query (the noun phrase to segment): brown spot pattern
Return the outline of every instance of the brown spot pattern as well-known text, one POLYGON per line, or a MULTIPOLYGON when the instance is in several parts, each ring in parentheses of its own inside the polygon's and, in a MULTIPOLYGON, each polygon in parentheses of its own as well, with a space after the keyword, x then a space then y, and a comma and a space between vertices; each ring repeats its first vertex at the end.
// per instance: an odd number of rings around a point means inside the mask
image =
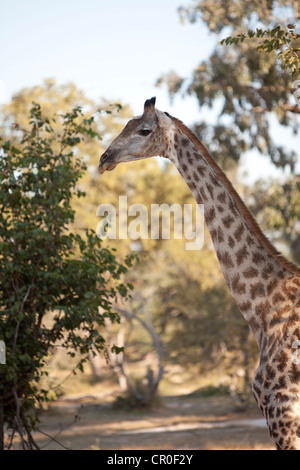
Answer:
POLYGON ((254 284, 251 284, 250 288, 251 298, 254 299, 258 297, 265 297, 265 291, 264 286, 262 282, 258 282, 254 284))
POLYGON ((243 276, 247 279, 251 279, 258 276, 258 271, 255 267, 251 266, 244 271, 243 272, 243 276))
POLYGON ((238 228, 235 230, 234 235, 235 238, 237 242, 240 242, 242 238, 245 231, 245 227, 243 223, 241 224, 240 224, 238 228))
POLYGON ((237 251, 236 256, 237 264, 239 265, 241 264, 248 258, 249 254, 248 249, 246 245, 245 244, 242 248, 237 251))
POLYGON ((234 218, 231 216, 229 215, 222 219, 223 224, 228 230, 234 221, 234 218))
POLYGON ((246 284, 242 282, 240 282, 240 276, 241 275, 237 274, 233 277, 231 285, 233 292, 234 292, 240 295, 240 294, 244 294, 246 291, 246 284))
POLYGON ((230 255, 227 251, 224 251, 222 252, 218 250, 217 253, 217 255, 221 264, 225 266, 227 268, 233 268, 234 266, 234 264, 230 255))
POLYGON ((208 225, 209 224, 214 220, 216 216, 216 212, 214 207, 210 208, 209 210, 205 211, 205 219, 208 225))

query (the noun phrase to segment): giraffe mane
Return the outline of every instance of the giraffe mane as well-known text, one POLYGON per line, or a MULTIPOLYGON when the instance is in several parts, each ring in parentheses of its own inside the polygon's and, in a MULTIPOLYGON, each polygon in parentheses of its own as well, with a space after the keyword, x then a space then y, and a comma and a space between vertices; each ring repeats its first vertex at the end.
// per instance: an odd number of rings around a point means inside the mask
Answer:
POLYGON ((231 195, 245 219, 259 240, 267 249, 272 256, 276 258, 281 265, 288 270, 296 275, 300 276, 300 268, 288 260, 278 251, 264 234, 253 216, 223 171, 218 165, 201 142, 189 128, 180 120, 172 116, 168 115, 174 123, 196 146, 201 152, 223 183, 231 195))

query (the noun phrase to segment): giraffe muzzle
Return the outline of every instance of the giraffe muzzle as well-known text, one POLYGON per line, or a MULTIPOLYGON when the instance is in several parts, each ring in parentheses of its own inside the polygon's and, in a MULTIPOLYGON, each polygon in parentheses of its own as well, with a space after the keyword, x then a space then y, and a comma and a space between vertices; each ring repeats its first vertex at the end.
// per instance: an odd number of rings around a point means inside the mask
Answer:
POLYGON ((100 158, 98 169, 98 171, 101 175, 102 174, 106 171, 110 171, 114 169, 117 166, 118 162, 116 162, 111 154, 110 154, 106 151, 100 158))

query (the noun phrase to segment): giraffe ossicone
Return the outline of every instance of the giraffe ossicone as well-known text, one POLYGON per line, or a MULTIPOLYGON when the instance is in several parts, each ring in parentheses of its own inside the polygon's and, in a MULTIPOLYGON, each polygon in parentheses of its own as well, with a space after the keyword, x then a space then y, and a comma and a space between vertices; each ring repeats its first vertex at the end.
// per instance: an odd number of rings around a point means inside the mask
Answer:
POLYGON ((281 255, 264 235, 242 200, 235 190, 226 176, 200 141, 181 121, 155 108, 155 98, 145 101, 143 114, 129 121, 118 137, 114 140, 100 159, 99 172, 103 173, 116 167, 119 163, 147 158, 159 155, 172 161, 187 184, 198 203, 204 204, 204 216, 225 279, 233 297, 256 339, 260 353, 260 364, 253 382, 253 392, 258 405, 266 419, 270 434, 277 448, 287 450, 300 449, 300 363, 296 360, 293 345, 300 341, 300 270, 281 255))

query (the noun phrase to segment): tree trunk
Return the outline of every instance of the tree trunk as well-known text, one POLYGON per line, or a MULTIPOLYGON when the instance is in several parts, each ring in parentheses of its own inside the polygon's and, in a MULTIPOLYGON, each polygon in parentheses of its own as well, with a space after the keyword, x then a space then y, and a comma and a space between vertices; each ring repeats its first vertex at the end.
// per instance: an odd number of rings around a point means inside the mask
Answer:
MULTIPOLYGON (((120 363, 120 368, 122 375, 126 378, 127 386, 131 391, 134 395, 139 403, 145 405, 149 402, 151 402, 157 393, 158 387, 164 373, 164 368, 162 364, 163 354, 163 350, 161 342, 159 337, 151 326, 142 319, 136 315, 124 309, 119 308, 115 306, 114 307, 115 310, 126 318, 131 320, 134 319, 138 321, 142 325, 152 338, 154 346, 156 350, 158 358, 158 371, 155 378, 155 376, 153 371, 149 366, 147 371, 148 393, 148 397, 143 397, 139 392, 133 381, 130 379, 129 375, 126 371, 126 364, 124 360, 124 355, 122 352, 122 360, 120 363)), ((122 345, 126 344, 122 335, 122 345)), ((125 330, 122 333, 123 336, 125 330)))
POLYGON ((94 357, 91 352, 89 355, 89 359, 92 373, 94 379, 97 380, 98 380, 103 377, 102 357, 98 352, 94 357))

